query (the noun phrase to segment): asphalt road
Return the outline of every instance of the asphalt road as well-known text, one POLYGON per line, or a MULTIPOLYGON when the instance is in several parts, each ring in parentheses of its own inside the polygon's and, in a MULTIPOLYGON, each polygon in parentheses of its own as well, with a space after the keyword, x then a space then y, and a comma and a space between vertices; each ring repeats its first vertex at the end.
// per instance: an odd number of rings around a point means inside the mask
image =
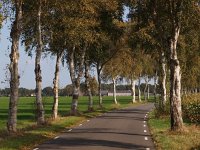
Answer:
POLYGON ((103 114, 103 115, 84 122, 78 126, 67 130, 60 135, 49 141, 35 148, 34 150, 60 150, 58 149, 67 150, 136 150, 151 150, 155 149, 147 126, 148 112, 153 108, 153 104, 146 104, 138 106, 124 109, 110 112, 103 114))

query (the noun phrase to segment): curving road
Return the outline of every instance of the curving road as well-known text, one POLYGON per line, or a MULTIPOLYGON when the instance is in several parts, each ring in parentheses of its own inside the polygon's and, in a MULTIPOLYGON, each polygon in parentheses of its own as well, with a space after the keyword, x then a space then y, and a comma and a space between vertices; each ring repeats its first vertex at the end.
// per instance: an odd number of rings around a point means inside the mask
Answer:
POLYGON ((78 126, 68 130, 52 140, 40 145, 33 150, 60 150, 58 149, 67 150, 136 150, 151 150, 155 149, 148 129, 146 120, 148 119, 148 112, 153 108, 153 104, 146 104, 137 106, 110 112, 96 118, 89 120, 78 126))

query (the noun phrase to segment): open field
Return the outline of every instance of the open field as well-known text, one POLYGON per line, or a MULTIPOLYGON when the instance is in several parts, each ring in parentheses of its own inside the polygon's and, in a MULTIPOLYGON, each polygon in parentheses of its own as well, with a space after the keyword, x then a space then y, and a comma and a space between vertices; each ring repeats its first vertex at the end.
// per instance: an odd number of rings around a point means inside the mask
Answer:
MULTIPOLYGON (((27 126, 27 125, 34 124, 35 122, 35 115, 34 117, 35 111, 35 103, 34 105, 35 98, 33 97, 21 97, 19 98, 18 107, 18 128, 23 128, 27 126)), ((9 98, 7 97, 0 97, 0 130, 4 130, 5 128, 6 123, 7 119, 8 109, 9 98)), ((61 116, 65 116, 69 114, 69 111, 71 107, 70 105, 71 103, 71 97, 59 97, 59 115, 61 116)), ((46 118, 51 116, 51 111, 53 103, 53 97, 44 97, 43 100, 45 111, 46 118)), ((88 103, 87 97, 80 97, 79 100, 79 104, 78 108, 80 112, 82 112, 87 111, 88 103)), ((105 108, 105 110, 112 108, 113 107, 112 103, 113 105, 112 97, 103 97, 103 105, 105 108)), ((119 102, 121 107, 126 106, 131 103, 131 97, 118 97, 119 102)), ((98 97, 94 97, 94 108, 97 109, 98 107, 98 97)))
MULTIPOLYGON (((49 122, 46 126, 42 127, 36 127, 34 114, 35 108, 34 101, 34 97, 20 97, 18 105, 18 128, 19 134, 12 136, 8 136, 6 132, 6 125, 8 108, 8 104, 9 98, 7 97, 0 97, 0 149, 6 150, 27 149, 32 149, 34 145, 36 145, 54 137, 60 132, 67 128, 77 124, 83 121, 89 117, 92 117, 104 112, 114 109, 124 107, 131 105, 131 97, 118 97, 118 101, 121 105, 114 105, 113 102, 112 97, 103 97, 103 105, 104 109, 98 109, 98 97, 94 97, 94 105, 95 111, 91 113, 87 112, 87 107, 88 102, 87 97, 80 97, 79 102, 79 110, 82 115, 77 117, 68 116, 70 108, 71 101, 71 97, 59 97, 59 112, 60 118, 53 122, 49 122)), ((51 110, 53 102, 53 97, 44 97, 43 99, 46 117, 50 118, 51 114, 51 110)), ((133 105, 139 105, 137 103, 133 105)))

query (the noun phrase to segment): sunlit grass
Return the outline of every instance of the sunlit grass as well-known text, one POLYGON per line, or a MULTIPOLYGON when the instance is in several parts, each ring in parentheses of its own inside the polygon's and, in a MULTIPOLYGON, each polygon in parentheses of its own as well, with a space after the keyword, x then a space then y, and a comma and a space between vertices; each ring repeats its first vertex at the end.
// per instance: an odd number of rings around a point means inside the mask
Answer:
POLYGON ((154 115, 152 112, 151 117, 151 118, 148 123, 149 123, 151 130, 152 135, 153 133, 153 138, 156 143, 157 149, 160 150, 199 150, 200 148, 200 127, 195 125, 190 124, 185 124, 185 131, 181 132, 173 132, 169 130, 170 128, 170 122, 169 117, 163 117, 158 119, 154 117, 154 115))

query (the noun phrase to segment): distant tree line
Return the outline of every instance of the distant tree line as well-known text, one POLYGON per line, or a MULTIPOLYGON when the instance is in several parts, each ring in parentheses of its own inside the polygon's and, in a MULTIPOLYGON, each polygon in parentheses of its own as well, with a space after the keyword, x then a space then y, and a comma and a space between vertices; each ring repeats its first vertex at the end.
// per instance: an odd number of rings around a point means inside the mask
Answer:
MULTIPOLYGON (((60 89, 59 90, 59 96, 72 96, 73 90, 72 84, 70 84, 65 87, 60 89)), ((19 96, 22 97, 26 97, 35 96, 35 91, 34 89, 20 88, 19 89, 19 96)), ((52 96, 54 95, 52 87, 49 86, 42 89, 42 95, 45 96, 52 96)), ((131 87, 131 85, 129 84, 125 85, 117 85, 116 87, 117 91, 130 91, 131 87)), ((88 96, 87 91, 87 89, 85 83, 81 83, 80 88, 80 95, 84 96, 88 96)), ((102 90, 104 91, 108 91, 112 92, 113 90, 113 85, 112 83, 108 84, 103 83, 102 86, 102 90)), ((6 89, 0 89, 0 96, 2 97, 6 97, 10 96, 10 89, 8 88, 4 88, 6 89)), ((96 84, 92 90, 92 95, 97 96, 98 94, 98 84, 96 84)), ((149 88, 149 93, 153 94, 154 92, 154 85, 150 84, 148 84, 149 88)), ((145 89, 145 83, 142 83, 141 86, 141 91, 144 91, 145 89)), ((138 88, 136 84, 136 96, 138 96, 138 92, 137 88, 138 88)), ((159 89, 157 89, 157 93, 159 93, 159 89)))

